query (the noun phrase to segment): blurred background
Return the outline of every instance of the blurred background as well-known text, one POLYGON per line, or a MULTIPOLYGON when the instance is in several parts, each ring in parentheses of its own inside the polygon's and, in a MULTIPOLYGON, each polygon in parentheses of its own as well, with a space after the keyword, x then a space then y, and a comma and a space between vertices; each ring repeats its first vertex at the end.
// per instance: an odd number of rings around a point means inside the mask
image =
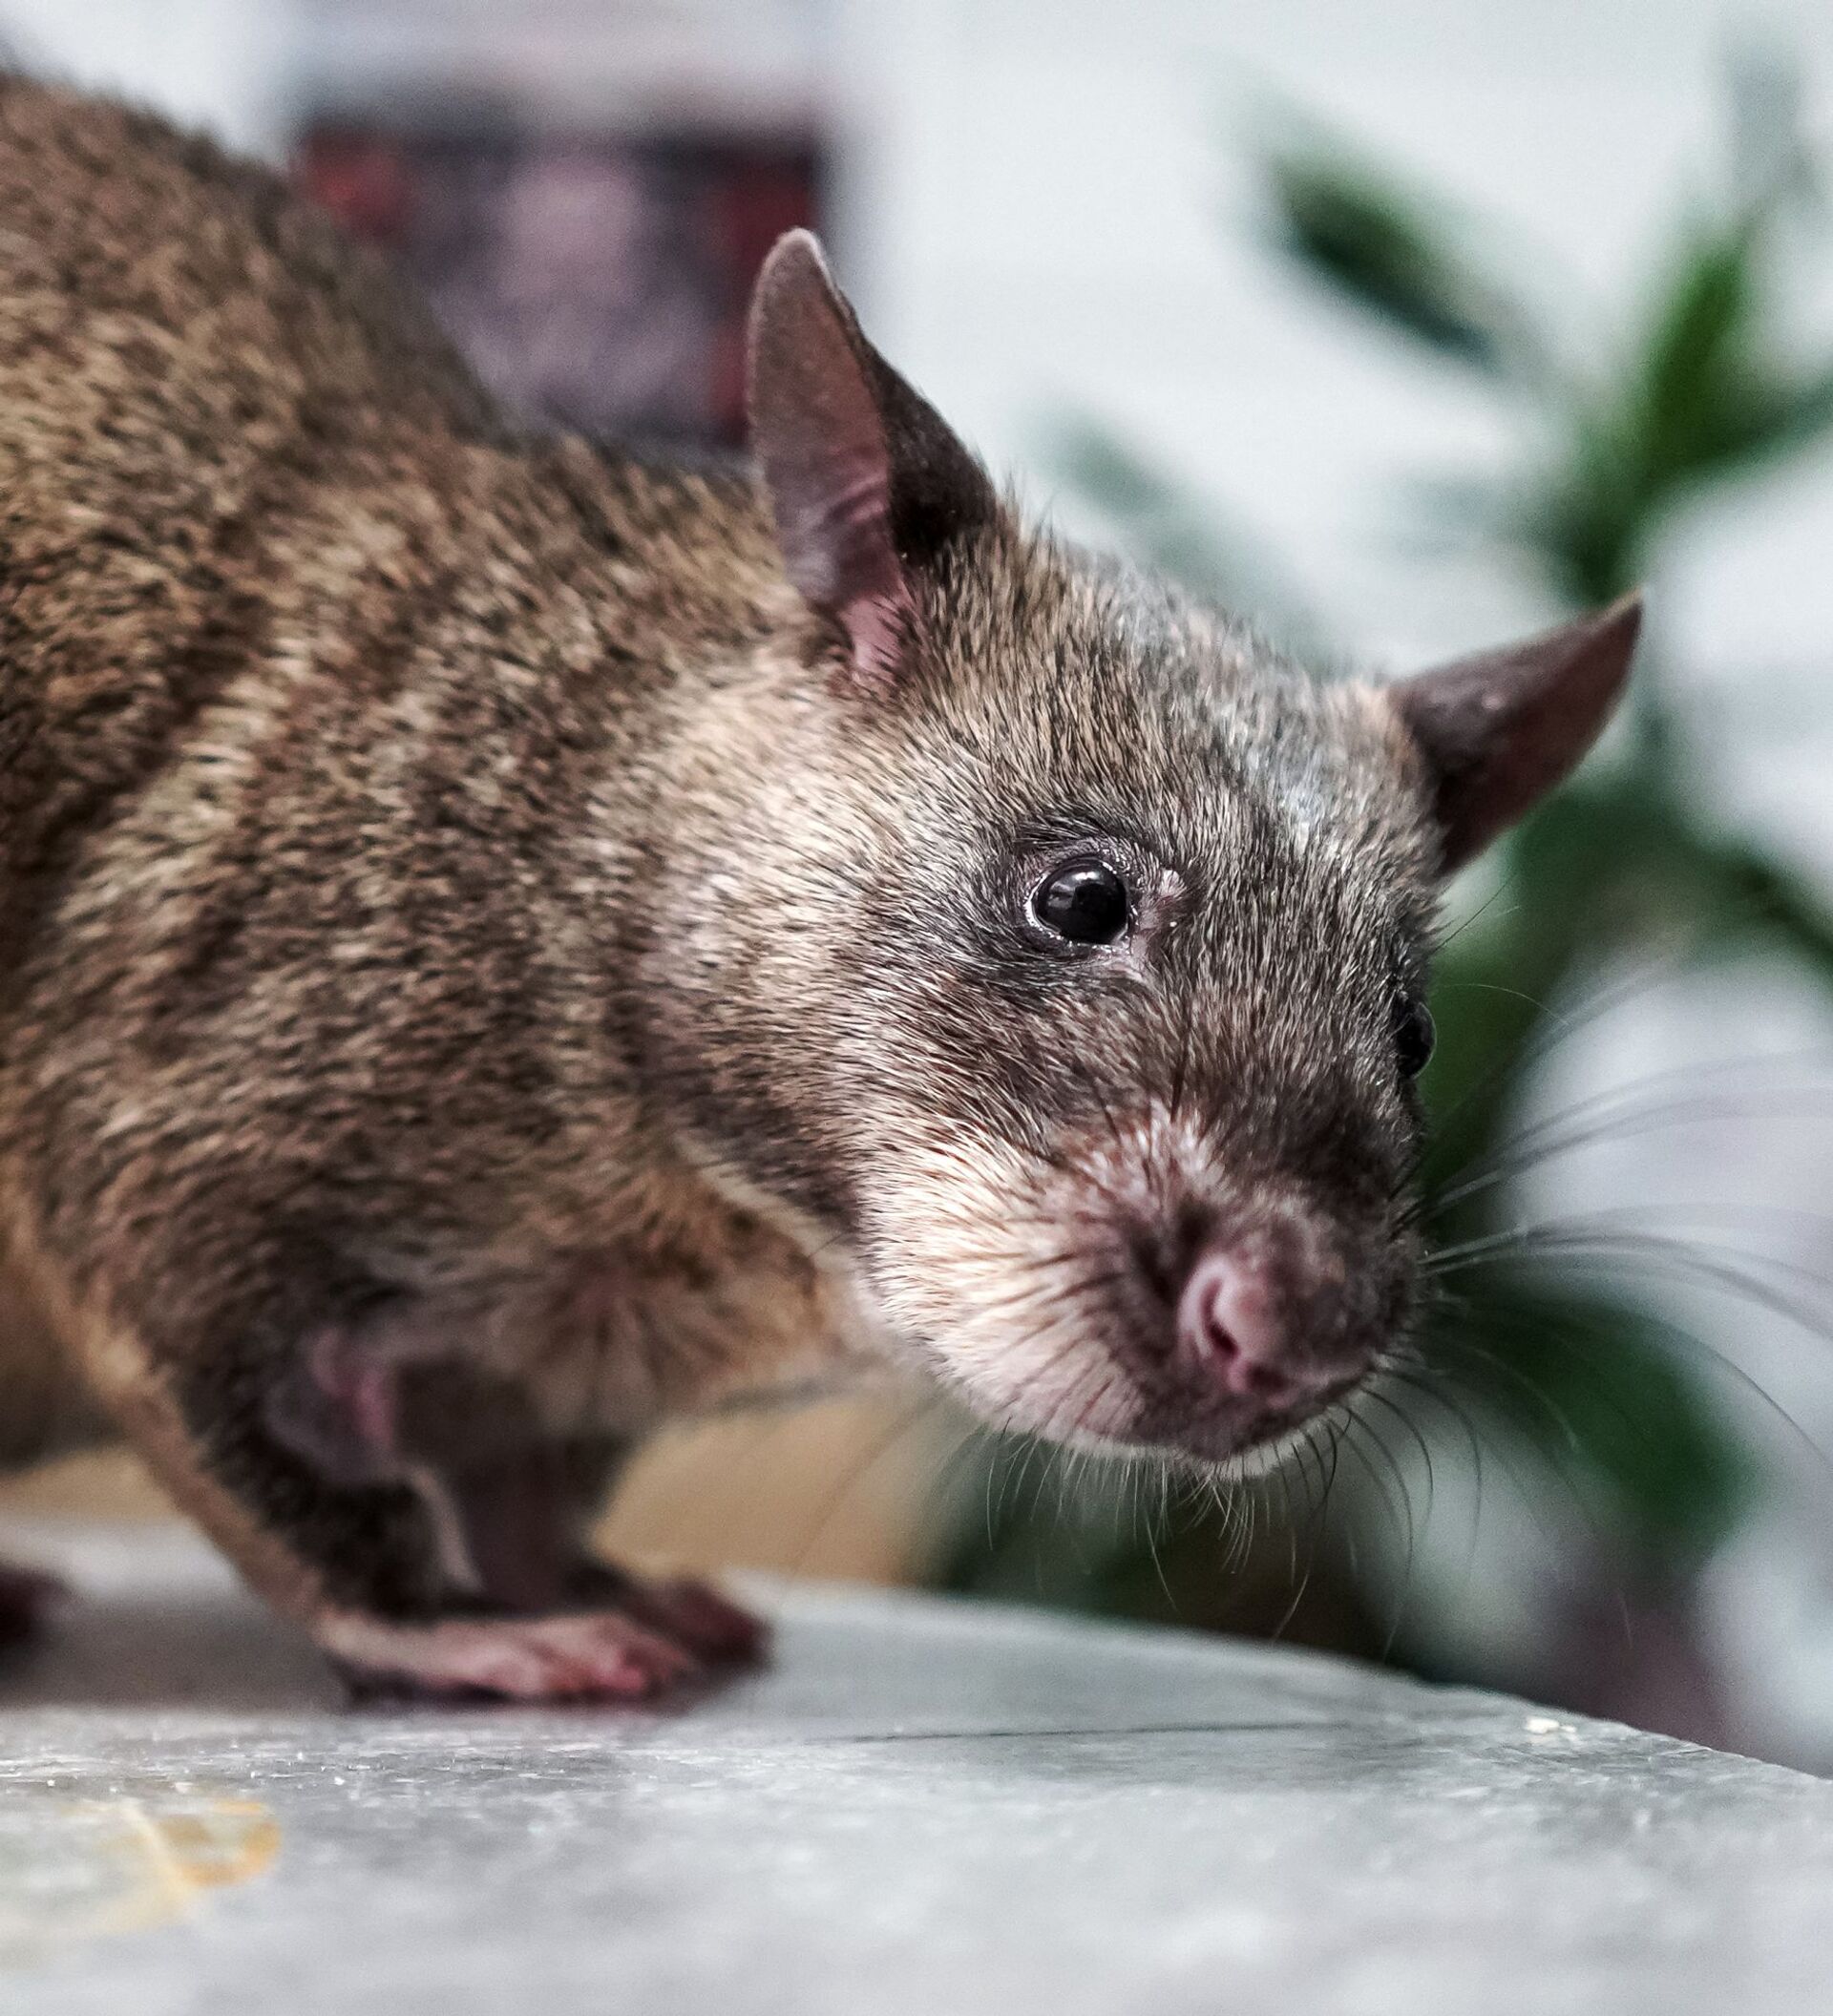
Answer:
MULTIPOLYGON (((1406 668, 1651 582, 1654 621, 1638 702, 1581 782, 1458 892, 1435 999, 1433 1230, 1446 1254, 1442 1292, 1409 1362, 1275 1479, 1181 1498, 1145 1471, 1090 1469, 977 1435, 923 1396, 866 1396, 682 1429, 644 1459, 608 1526, 612 1544, 674 1559, 891 1580, 1320 1644, 1833 1771, 1833 13, 1819 0, 1497 0, 1479 10, 1430 0, 0 0, 0 30, 16 60, 147 99, 271 158, 416 277, 486 375, 516 402, 576 426, 698 454, 739 442, 742 308, 758 260, 783 227, 815 222, 875 338, 1040 511, 1238 604, 1316 661, 1406 668)), ((14 1494, 37 1507, 159 1507, 119 1464, 85 1461, 14 1494)))

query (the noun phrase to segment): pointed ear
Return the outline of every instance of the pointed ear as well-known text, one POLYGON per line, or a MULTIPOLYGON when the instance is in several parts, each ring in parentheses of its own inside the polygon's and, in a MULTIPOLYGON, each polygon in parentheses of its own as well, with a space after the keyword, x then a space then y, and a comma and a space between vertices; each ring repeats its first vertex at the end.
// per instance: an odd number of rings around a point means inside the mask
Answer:
POLYGON ((1000 508, 992 484, 976 459, 936 412, 867 343, 812 235, 795 230, 777 242, 763 269, 751 304, 748 338, 748 408, 754 454, 768 495, 789 578, 811 606, 839 624, 849 640, 854 674, 867 686, 882 687, 895 679, 916 614, 920 576, 950 542, 997 520, 1000 508))
POLYGON ((1397 682, 1383 689, 1430 766, 1444 872, 1451 873, 1478 853, 1568 774, 1591 746, 1615 707, 1630 668, 1642 617, 1640 594, 1510 648, 1465 659, 1397 682))

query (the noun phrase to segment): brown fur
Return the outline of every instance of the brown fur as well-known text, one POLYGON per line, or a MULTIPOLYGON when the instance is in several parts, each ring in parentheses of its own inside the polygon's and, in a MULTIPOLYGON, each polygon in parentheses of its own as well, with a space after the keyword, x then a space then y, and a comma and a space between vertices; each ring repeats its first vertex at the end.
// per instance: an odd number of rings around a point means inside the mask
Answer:
MULTIPOLYGON (((522 437, 382 274, 265 176, 139 116, 17 81, 0 85, 0 1455, 26 1457, 110 1412, 255 1582, 348 1652, 384 1626, 450 1615, 468 1529, 554 1450, 589 1481, 660 1415, 889 1350, 928 1365, 988 1411, 1063 1435, 1221 1454, 1233 1434, 1163 1354, 1158 1291, 1205 1228, 1287 1216, 1313 1228, 1317 1349, 1360 1349, 1404 1320, 1413 1251, 1399 1216, 1417 1120, 1392 1057, 1395 990, 1418 984, 1437 886, 1424 763, 1372 690, 1313 682, 1222 620, 1033 536, 984 496, 953 527, 916 478, 980 479, 917 404, 884 424, 900 469, 871 564, 913 572, 853 662, 829 613, 787 578, 768 501, 753 481, 646 470, 577 442, 522 437), (1127 952, 1065 965, 1022 945, 1026 877, 1085 829, 1148 892, 1127 952), (460 1413, 519 1425, 510 1447, 415 1443, 427 1385, 458 1366, 460 1413)), ((419 1623, 402 1670, 435 1657, 419 1623)), ((875 358, 873 397, 906 397, 875 358)))
MULTIPOLYGON (((592 815, 606 780, 670 727, 684 665, 753 649, 782 591, 749 491, 610 466, 584 448, 516 441, 436 338, 372 264, 258 172, 139 116, 12 81, 0 95, 0 1158, 17 1252, 3 1276, 8 1453, 47 1452, 94 1418, 69 1377, 53 1388, 34 1276, 53 1275, 73 1328, 131 1331, 178 1387, 229 1384, 286 1326, 284 1278, 306 1270, 320 1316, 394 1285, 437 1278, 442 1294, 570 1319, 586 1349, 553 1372, 554 1410, 640 1427, 663 1406, 771 1376, 825 1332, 830 1288, 777 1234, 708 1195, 632 1096, 610 978, 632 953, 606 902, 643 872, 634 799, 609 832, 592 815), (664 1352, 645 1320, 620 1353, 594 1275, 625 1288, 652 1277, 664 1352), (684 542, 712 524, 727 563, 709 583, 684 542)), ((68 1335, 66 1368, 102 1354, 68 1335)))

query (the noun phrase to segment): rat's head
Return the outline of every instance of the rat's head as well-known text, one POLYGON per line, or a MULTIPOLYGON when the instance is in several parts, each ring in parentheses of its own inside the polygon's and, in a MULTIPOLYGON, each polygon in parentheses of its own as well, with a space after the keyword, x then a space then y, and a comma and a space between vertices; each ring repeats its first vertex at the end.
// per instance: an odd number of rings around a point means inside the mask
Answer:
POLYGON ((786 575, 807 611, 800 640, 744 704, 753 728, 721 754, 718 830, 671 894, 669 1069, 709 1158, 798 1212, 853 1260, 887 1328, 985 1415, 1060 1438, 1222 1459, 1297 1426, 1363 1376, 1407 1323, 1418 1256, 1406 1203, 1422 1128, 1414 1082, 1432 1046, 1425 980, 1441 882, 1572 766, 1601 727, 1628 667, 1636 617, 1629 606, 1519 647, 1386 686, 1310 678, 1223 618, 1022 530, 946 424, 870 348, 809 238, 779 245, 761 284, 752 325, 753 442, 786 575))

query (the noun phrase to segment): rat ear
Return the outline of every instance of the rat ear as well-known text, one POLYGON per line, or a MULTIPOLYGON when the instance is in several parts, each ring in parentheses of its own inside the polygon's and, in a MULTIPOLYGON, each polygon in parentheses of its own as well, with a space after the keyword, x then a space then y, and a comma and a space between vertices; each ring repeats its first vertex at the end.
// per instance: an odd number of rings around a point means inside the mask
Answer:
POLYGON ((882 686, 894 679, 916 609, 917 575, 949 542, 997 519, 999 502, 984 470, 940 417, 869 345, 811 234, 794 230, 778 241, 764 266, 751 304, 748 336, 748 407, 753 448, 790 578, 811 605, 838 623, 849 639, 855 674, 865 685, 882 686))
POLYGON ((1397 682, 1383 689, 1430 766, 1445 873, 1462 867, 1565 777, 1590 748, 1615 707, 1630 668, 1643 612, 1638 593, 1606 609, 1508 648, 1465 659, 1397 682))

